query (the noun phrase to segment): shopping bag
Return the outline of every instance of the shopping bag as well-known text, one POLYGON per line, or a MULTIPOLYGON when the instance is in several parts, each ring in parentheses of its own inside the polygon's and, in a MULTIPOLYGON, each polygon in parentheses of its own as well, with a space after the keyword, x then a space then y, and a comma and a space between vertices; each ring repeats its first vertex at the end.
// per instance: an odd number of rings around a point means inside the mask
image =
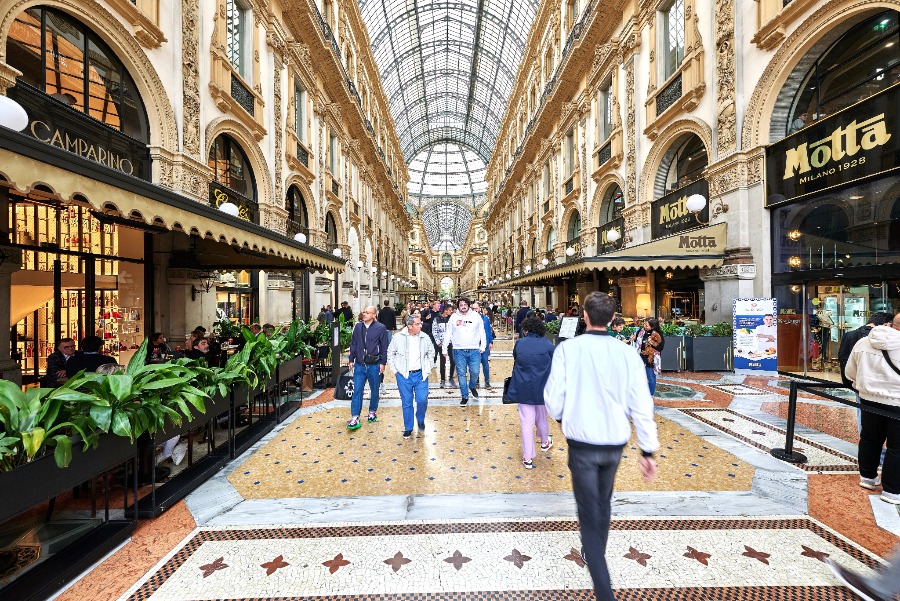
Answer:
POLYGON ((342 369, 335 388, 334 398, 338 400, 352 400, 354 390, 353 375, 349 369, 342 369))

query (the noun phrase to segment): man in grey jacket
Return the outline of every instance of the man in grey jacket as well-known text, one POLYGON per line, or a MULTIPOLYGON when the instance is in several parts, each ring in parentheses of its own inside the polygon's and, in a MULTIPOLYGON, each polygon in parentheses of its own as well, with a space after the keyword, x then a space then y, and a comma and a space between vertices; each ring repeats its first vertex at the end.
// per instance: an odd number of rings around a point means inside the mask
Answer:
POLYGON ((429 391, 428 378, 435 364, 435 349, 429 336, 422 332, 422 320, 417 314, 406 317, 407 327, 393 337, 389 346, 387 356, 388 365, 396 373, 398 389, 401 399, 404 424, 403 439, 411 438, 413 426, 413 400, 416 404, 415 415, 419 430, 425 430, 425 416, 429 391))

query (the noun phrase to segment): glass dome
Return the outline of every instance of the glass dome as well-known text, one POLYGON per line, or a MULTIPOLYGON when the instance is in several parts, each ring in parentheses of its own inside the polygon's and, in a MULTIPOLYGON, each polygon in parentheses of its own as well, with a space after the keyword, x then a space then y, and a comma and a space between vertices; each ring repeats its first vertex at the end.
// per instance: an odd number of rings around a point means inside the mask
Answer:
POLYGON ((422 197, 425 203, 427 197, 463 197, 470 198, 483 195, 486 189, 485 176, 485 164, 476 153, 454 143, 438 143, 419 153, 408 165, 410 180, 408 189, 411 196, 422 197))

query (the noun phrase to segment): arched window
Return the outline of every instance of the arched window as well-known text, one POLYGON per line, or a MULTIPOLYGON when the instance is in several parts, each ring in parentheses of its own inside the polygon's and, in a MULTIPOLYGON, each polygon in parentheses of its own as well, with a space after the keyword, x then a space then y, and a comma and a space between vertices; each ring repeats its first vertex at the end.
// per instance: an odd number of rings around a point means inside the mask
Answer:
POLYGON ((209 156, 208 165, 214 172, 215 181, 250 200, 256 203, 256 190, 254 176, 248 158, 238 143, 226 134, 220 134, 213 143, 209 156))
POLYGON ((288 190, 286 202, 286 206, 288 213, 288 219, 294 222, 301 227, 308 227, 308 215, 304 198, 301 192, 297 186, 293 185, 288 190))
POLYGON ((326 242, 331 246, 336 245, 338 240, 336 224, 333 216, 330 212, 326 214, 325 224, 326 242))
POLYGON ((825 203, 818 206, 806 215, 796 229, 808 240, 844 242, 848 241, 850 221, 846 211, 836 204, 825 203))
POLYGON ((616 183, 608 188, 604 196, 601 204, 599 225, 603 225, 621 217, 625 206, 624 196, 620 187, 616 183))
POLYGON ((84 24, 63 12, 52 8, 34 7, 22 12, 11 25, 7 42, 7 62, 22 73, 18 80, 87 115, 137 140, 150 142, 147 114, 134 81, 121 62, 105 43, 84 24))
POLYGON ((677 139, 665 154, 661 163, 656 179, 655 193, 657 198, 687 185, 702 178, 708 163, 707 151, 702 140, 694 134, 685 134, 677 139))
POLYGON ((806 125, 858 102, 900 81, 900 12, 889 10, 869 18, 849 30, 821 54, 809 70, 793 100, 786 133, 793 133, 806 125))
POLYGON ((546 252, 552 252, 554 246, 556 242, 556 236, 555 229, 551 227, 548 233, 547 237, 546 252))
POLYGON ((442 256, 442 271, 452 271, 452 255, 449 253, 444 253, 442 256))
POLYGON ((581 219, 579 211, 574 211, 572 215, 569 220, 568 231, 568 235, 567 240, 574 240, 580 236, 581 228, 581 219))

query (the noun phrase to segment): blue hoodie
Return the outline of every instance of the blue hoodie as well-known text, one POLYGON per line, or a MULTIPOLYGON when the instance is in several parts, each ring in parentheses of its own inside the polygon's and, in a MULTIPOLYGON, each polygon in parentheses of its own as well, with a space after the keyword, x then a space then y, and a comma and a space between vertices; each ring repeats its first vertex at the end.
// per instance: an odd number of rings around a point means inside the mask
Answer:
POLYGON ((491 345, 494 339, 492 327, 490 322, 490 318, 486 315, 481 315, 484 322, 486 341, 486 345, 491 345))

